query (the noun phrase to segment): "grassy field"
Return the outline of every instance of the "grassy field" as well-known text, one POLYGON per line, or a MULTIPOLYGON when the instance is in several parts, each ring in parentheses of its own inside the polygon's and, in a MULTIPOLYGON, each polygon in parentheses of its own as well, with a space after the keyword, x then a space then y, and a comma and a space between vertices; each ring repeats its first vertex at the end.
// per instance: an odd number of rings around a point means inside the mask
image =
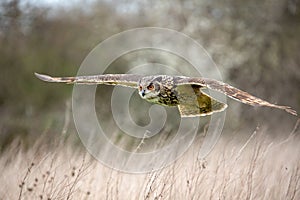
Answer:
POLYGON ((238 133, 234 133, 232 137, 222 137, 210 155, 204 160, 197 160, 200 142, 196 140, 189 150, 173 164, 163 169, 146 174, 131 174, 119 172, 104 166, 82 150, 76 150, 66 142, 59 142, 51 147, 47 147, 45 138, 39 139, 34 146, 25 151, 20 143, 16 141, 0 156, 0 168, 1 172, 0 179, 1 184, 0 193, 0 199, 135 199, 296 199, 300 199, 300 137, 298 128, 299 120, 297 125, 284 137, 270 137, 270 134, 266 134, 270 129, 259 128, 246 139, 241 139, 238 133))

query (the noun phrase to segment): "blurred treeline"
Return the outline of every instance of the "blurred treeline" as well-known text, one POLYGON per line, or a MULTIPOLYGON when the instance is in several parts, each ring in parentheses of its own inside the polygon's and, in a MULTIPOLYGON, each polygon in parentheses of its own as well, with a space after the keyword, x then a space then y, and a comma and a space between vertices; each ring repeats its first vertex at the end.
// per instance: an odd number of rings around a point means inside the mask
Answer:
MULTIPOLYGON (((128 29, 149 26, 155 26, 168 28, 183 32, 196 40, 206 48, 221 70, 226 81, 238 87, 269 101, 292 106, 299 112, 300 102, 300 2, 296 0, 240 1, 229 0, 225 1, 188 0, 162 1, 138 1, 118 0, 108 1, 104 0, 82 1, 66 6, 38 6, 30 1, 14 0, 1 0, 0 7, 0 64, 1 68, 0 79, 0 141, 2 147, 15 137, 20 136, 30 140, 36 137, 26 137, 30 135, 37 136, 44 132, 49 132, 53 134, 62 128, 64 122, 66 106, 65 102, 71 97, 72 87, 64 85, 42 83, 33 76, 34 71, 55 75, 74 75, 85 57, 97 44, 112 35, 128 29)), ((237 127, 241 124, 254 124, 268 122, 276 126, 280 121, 280 126, 294 122, 294 118, 283 112, 266 109, 261 110, 231 102, 232 107, 228 109, 229 115, 234 117, 232 121, 227 120, 233 127, 237 127)))

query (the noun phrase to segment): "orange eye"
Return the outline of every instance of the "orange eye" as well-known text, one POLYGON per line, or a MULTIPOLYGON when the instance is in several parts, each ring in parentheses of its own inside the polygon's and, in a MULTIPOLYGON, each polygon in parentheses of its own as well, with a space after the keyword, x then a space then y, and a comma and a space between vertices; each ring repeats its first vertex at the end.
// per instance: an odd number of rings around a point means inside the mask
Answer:
POLYGON ((154 89, 154 85, 152 84, 151 84, 146 88, 149 90, 153 90, 154 89))
POLYGON ((141 91, 142 90, 142 86, 139 86, 139 90, 141 91))

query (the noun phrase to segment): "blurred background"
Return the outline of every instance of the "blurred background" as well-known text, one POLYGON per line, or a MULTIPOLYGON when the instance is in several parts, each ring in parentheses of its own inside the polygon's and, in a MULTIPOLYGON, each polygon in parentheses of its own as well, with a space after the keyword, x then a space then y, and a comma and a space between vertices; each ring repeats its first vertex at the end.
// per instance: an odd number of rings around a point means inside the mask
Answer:
MULTIPOLYGON (((49 144, 57 134, 67 133, 77 138, 73 122, 70 105, 73 86, 60 84, 45 84, 34 77, 33 73, 37 72, 60 76, 71 76, 75 75, 82 61, 93 48, 102 41, 114 34, 133 28, 154 26, 172 29, 186 34, 196 40, 207 50, 222 72, 224 80, 230 84, 271 102, 290 106, 299 112, 300 108, 300 2, 296 0, 269 0, 261 1, 257 0, 239 1, 230 0, 224 1, 210 0, 140 1, 118 0, 73 0, 68 2, 45 0, 0 0, 0 7, 0 146, 1 150, 17 138, 29 146, 41 135, 49 135, 49 144)), ((255 108, 228 100, 229 106, 224 130, 225 134, 244 129, 252 129, 261 124, 272 128, 271 134, 285 134, 291 131, 297 118, 282 111, 266 108, 255 108)), ((119 61, 114 64, 127 65, 127 61, 119 61)), ((117 70, 110 73, 121 73, 117 70)))

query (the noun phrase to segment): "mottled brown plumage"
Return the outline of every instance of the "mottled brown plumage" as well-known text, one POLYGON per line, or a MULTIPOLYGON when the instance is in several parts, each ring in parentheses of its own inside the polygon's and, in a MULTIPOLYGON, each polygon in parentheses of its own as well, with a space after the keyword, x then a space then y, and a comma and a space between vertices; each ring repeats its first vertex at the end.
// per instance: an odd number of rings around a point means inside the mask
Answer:
POLYGON ((215 112, 220 112, 226 109, 227 105, 213 98, 201 91, 201 88, 207 88, 215 90, 243 103, 253 106, 266 106, 281 109, 293 115, 297 115, 296 111, 287 106, 282 106, 270 103, 220 81, 206 78, 195 77, 175 76, 161 75, 147 76, 131 74, 110 74, 86 76, 70 77, 53 77, 36 73, 35 74, 38 78, 44 81, 51 82, 60 82, 70 84, 96 84, 119 85, 127 87, 137 88, 141 97, 142 98, 150 102, 166 106, 178 106, 179 111, 181 116, 184 117, 203 116, 210 115, 215 112))

